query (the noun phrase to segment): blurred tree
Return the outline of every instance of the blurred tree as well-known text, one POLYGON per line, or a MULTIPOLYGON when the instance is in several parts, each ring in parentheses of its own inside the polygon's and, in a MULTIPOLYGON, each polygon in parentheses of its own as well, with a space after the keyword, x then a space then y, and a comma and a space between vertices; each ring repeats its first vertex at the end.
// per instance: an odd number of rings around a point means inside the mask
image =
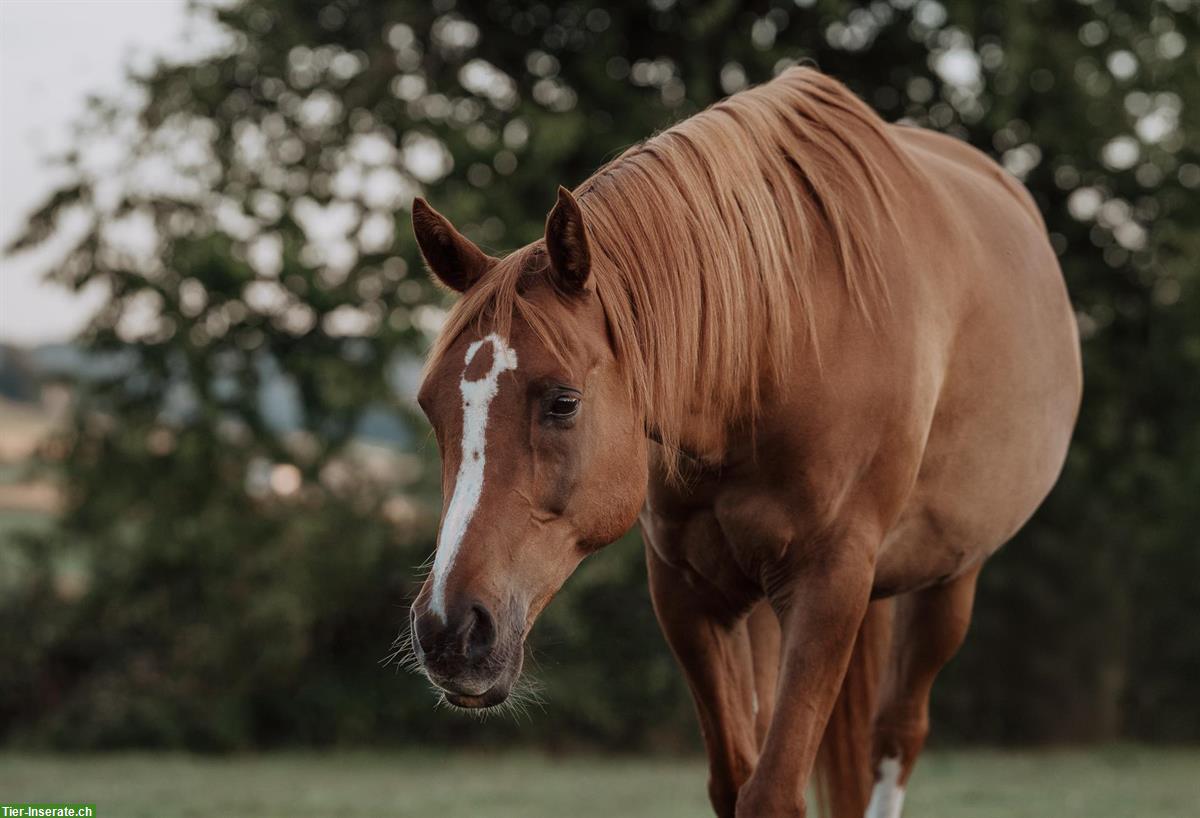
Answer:
MULTIPOLYGON (((514 735, 508 723, 471 724, 432 713, 420 682, 376 669, 431 543, 436 467, 408 404, 414 363, 436 328, 443 299, 425 281, 407 224, 410 197, 422 191, 485 247, 511 248, 538 236, 556 184, 574 185, 623 147, 797 61, 808 60, 845 81, 883 115, 954 133, 993 154, 1034 191, 1064 265, 1084 334, 1087 394, 1075 446, 1061 484, 1043 511, 984 573, 974 634, 934 696, 941 735, 974 740, 1200 736, 1200 706, 1187 686, 1200 676, 1200 643, 1185 625, 1200 605, 1199 571, 1200 420, 1200 154, 1200 11, 1192 0, 970 3, 951 0, 591 3, 250 0, 196 8, 226 33, 222 50, 193 64, 164 63, 136 79, 144 100, 132 110, 97 101, 64 163, 75 179, 32 216, 18 251, 64 230, 80 237, 53 277, 71 288, 102 281, 111 298, 79 341, 95 370, 79 383, 76 417, 59 450, 69 505, 56 533, 24 543, 0 604, 0 635, 12 660, 0 672, 0 716, 9 734, 73 745, 155 744, 222 748, 283 742, 447 740, 514 735), (380 419, 419 459, 379 473, 356 440, 380 419), (282 419, 268 409, 281 392, 291 408, 282 419)), ((689 704, 650 616, 638 547, 624 541, 584 566, 536 631, 549 712, 521 735, 629 747, 693 742, 689 704)))

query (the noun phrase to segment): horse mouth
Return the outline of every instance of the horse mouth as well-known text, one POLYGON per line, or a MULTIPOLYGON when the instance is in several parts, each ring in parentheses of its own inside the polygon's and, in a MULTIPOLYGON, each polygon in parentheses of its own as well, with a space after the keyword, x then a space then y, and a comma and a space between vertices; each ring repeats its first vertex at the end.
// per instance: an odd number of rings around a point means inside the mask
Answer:
POLYGON ((471 710, 480 710, 498 706, 506 701, 510 692, 505 684, 497 684, 481 694, 475 695, 456 693, 443 689, 442 694, 444 699, 454 707, 471 710))
POLYGON ((484 710, 501 705, 508 699, 515 679, 519 676, 521 662, 509 665, 490 678, 441 678, 426 669, 426 676, 445 702, 455 708, 467 710, 484 710))

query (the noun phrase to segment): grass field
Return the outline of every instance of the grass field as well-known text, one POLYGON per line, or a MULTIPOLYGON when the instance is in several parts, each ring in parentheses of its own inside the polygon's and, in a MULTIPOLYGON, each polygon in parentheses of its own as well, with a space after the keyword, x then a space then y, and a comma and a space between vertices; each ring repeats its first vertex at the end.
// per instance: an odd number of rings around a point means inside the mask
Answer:
MULTIPOLYGON (((669 818, 710 815, 704 793, 705 772, 700 760, 561 758, 506 753, 493 756, 425 754, 279 754, 217 758, 166 755, 28 756, 10 752, 0 755, 0 803, 27 801, 83 801, 97 803, 100 818, 274 818, 279 815, 318 818, 380 818, 384 816, 435 816, 439 818, 559 818, 669 818)), ((911 782, 905 815, 917 818, 1187 818, 1200 815, 1200 750, 1156 750, 1122 747, 1093 751, 928 753, 911 782)))

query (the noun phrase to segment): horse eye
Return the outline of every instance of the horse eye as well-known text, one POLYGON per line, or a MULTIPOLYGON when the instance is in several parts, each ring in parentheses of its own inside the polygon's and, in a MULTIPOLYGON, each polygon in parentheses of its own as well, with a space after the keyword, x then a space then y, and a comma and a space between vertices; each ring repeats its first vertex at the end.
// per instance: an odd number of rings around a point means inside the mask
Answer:
POLYGON ((580 402, 578 398, 566 395, 559 395, 552 400, 547 411, 548 416, 559 419, 566 419, 574 416, 578 410, 580 402))

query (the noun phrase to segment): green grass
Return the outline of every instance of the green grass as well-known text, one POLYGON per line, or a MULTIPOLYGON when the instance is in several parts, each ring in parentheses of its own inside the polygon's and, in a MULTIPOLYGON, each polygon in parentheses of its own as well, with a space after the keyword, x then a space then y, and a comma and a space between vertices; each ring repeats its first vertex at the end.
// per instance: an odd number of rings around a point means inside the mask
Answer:
MULTIPOLYGON (((705 772, 699 760, 569 757, 557 759, 520 753, 484 755, 407 754, 276 754, 215 758, 176 755, 30 756, 9 752, 0 756, 0 801, 84 801, 97 803, 100 818, 183 818, 187 816, 352 818, 414 816, 493 818, 556 816, 579 818, 709 816, 704 793, 705 772)), ((1179 818, 1200 815, 1200 750, 1155 750, 1140 748, 1115 748, 1096 751, 1013 752, 944 752, 926 754, 911 783, 905 813, 913 818, 1179 818)))

